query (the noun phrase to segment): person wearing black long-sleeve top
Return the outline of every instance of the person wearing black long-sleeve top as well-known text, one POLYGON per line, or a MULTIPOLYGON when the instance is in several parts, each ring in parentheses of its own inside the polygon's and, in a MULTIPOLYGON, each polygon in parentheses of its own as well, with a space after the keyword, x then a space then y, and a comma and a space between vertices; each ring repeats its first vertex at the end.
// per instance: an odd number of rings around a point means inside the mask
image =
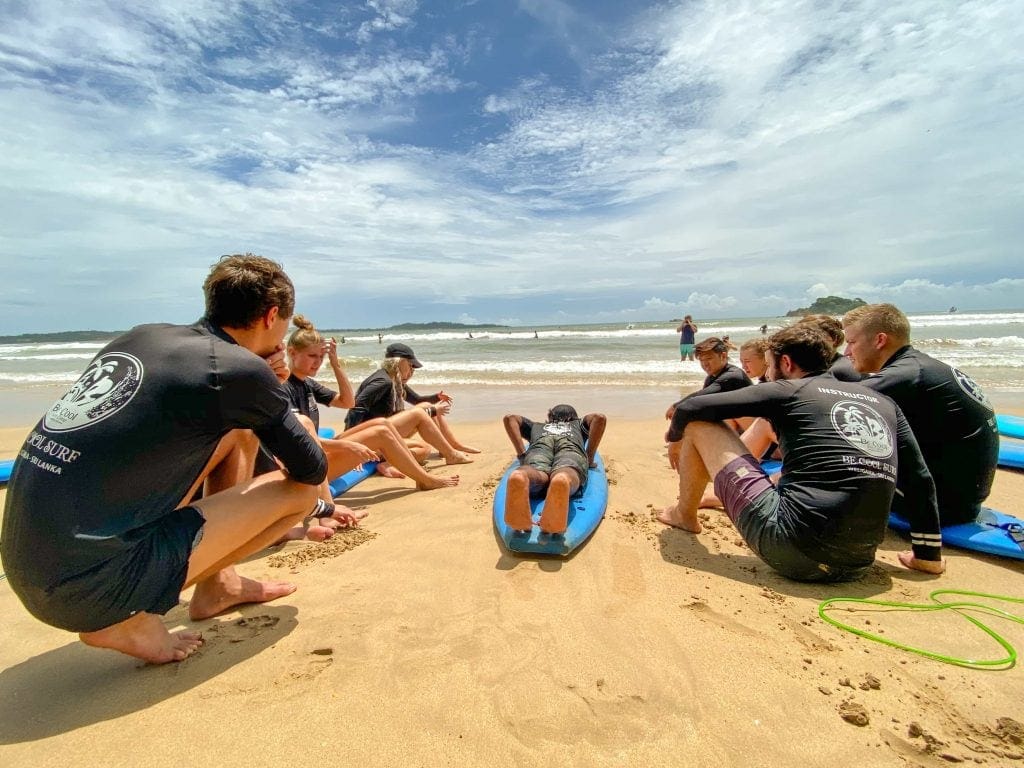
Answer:
POLYGON ((181 660, 195 651, 203 640, 197 632, 169 633, 158 616, 178 604, 180 590, 195 584, 188 611, 193 619, 207 618, 240 603, 266 601, 291 593, 296 587, 283 582, 259 582, 239 576, 230 565, 275 541, 313 509, 317 486, 326 476, 330 463, 315 438, 298 422, 278 381, 287 374, 282 341, 295 304, 292 281, 275 262, 248 254, 221 258, 205 281, 206 315, 192 326, 143 325, 108 343, 68 392, 40 420, 23 446, 8 488, 2 535, 3 564, 11 587, 31 613, 48 624, 77 633, 86 644, 117 650, 153 663, 181 660), (252 461, 260 440, 280 458, 284 469, 252 480, 252 461), (205 482, 205 496, 194 499, 205 482))
MULTIPOLYGON (((874 304, 855 308, 844 317, 847 340, 846 354, 858 371, 864 373, 863 385, 891 397, 904 411, 935 481, 941 524, 945 526, 974 521, 991 490, 998 460, 999 438, 994 410, 981 388, 963 372, 914 348, 910 343, 910 325, 905 315, 892 304, 874 304)), ((897 498, 901 509, 904 499, 897 498)))
POLYGON ((662 522, 696 533, 701 529, 696 509, 709 478, 730 517, 752 550, 783 575, 799 580, 846 580, 860 577, 872 563, 885 531, 898 474, 907 487, 907 514, 912 530, 912 551, 900 553, 899 560, 909 568, 937 574, 944 570, 934 485, 906 419, 891 400, 855 383, 842 382, 825 372, 835 351, 821 330, 799 324, 771 336, 768 357, 771 382, 731 392, 691 397, 676 405, 667 435, 670 465, 680 473, 679 502, 657 515, 662 522), (733 432, 717 422, 742 416, 759 416, 770 420, 783 452, 782 476, 776 489, 733 432))

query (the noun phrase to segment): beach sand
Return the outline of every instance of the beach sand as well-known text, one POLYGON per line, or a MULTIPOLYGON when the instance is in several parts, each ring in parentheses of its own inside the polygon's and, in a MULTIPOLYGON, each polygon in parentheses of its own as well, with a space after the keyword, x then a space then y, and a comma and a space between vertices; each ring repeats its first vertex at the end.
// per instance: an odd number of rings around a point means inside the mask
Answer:
MULTIPOLYGON (((999 767, 1024 760, 1024 668, 980 672, 930 660, 842 632, 817 618, 817 605, 826 597, 849 596, 921 603, 938 587, 1024 597, 1024 564, 947 548, 948 573, 937 580, 899 568, 895 554, 909 543, 890 531, 867 578, 851 585, 807 586, 781 579, 754 557, 720 511, 710 511, 700 536, 663 528, 650 513, 674 500, 676 481, 664 458, 664 421, 611 419, 602 449, 611 481, 608 515, 592 539, 567 560, 509 556, 496 539, 491 522, 491 494, 512 453, 498 420, 455 424, 462 440, 485 449, 473 464, 451 469, 430 461, 433 473, 462 475, 458 489, 416 493, 408 482, 370 478, 344 498, 371 511, 358 534, 341 535, 324 545, 296 543, 249 559, 239 567, 246 576, 291 579, 300 587, 292 596, 192 624, 181 605, 166 616, 168 627, 197 626, 207 639, 200 653, 183 663, 156 667, 81 645, 73 635, 43 626, 22 608, 5 582, 0 582, 0 610, 4 619, 0 657, 0 762, 9 766, 141 765, 353 766, 945 766, 958 761, 999 767)), ((879 611, 857 617, 859 625, 945 653, 999 659, 1004 651, 968 622, 949 611, 913 614, 879 611)), ((1024 515, 1024 474, 999 470, 991 506, 1024 515)), ((0 458, 13 456, 28 429, 0 429, 0 458)), ((1024 626, 994 619, 992 626, 1024 649, 1024 626)), ((1024 605, 1002 605, 1024 616, 1024 605)))

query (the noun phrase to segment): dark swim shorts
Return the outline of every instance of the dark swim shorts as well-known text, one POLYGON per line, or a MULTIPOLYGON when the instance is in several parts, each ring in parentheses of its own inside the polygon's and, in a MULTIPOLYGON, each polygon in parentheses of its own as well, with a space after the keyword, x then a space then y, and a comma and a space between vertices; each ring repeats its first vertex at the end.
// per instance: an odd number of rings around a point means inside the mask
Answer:
POLYGON ((16 574, 8 574, 12 586, 30 612, 44 623, 73 632, 94 632, 124 621, 140 611, 162 615, 177 605, 186 578, 191 551, 201 538, 204 518, 195 507, 183 507, 132 533, 132 546, 108 560, 49 589, 20 584, 16 574))
POLYGON ((728 515, 747 544, 763 561, 782 575, 797 581, 822 582, 846 581, 860 578, 868 568, 853 568, 822 563, 808 557, 797 547, 790 533, 779 521, 781 497, 757 460, 748 454, 731 461, 716 476, 714 482, 715 493, 722 502, 728 515))
POLYGON ((571 440, 559 435, 545 435, 530 445, 522 461, 522 465, 527 465, 546 473, 550 475, 556 469, 568 467, 576 471, 579 478, 581 488, 586 484, 589 468, 589 463, 586 457, 571 440))

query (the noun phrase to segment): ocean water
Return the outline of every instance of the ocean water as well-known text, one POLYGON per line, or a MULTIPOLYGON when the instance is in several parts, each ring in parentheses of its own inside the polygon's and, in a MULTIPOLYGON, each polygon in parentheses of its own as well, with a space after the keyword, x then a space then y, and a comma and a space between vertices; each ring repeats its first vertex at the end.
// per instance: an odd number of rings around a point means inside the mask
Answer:
MULTIPOLYGON (((494 399, 504 399, 528 389, 602 390, 610 397, 623 396, 623 390, 665 391, 666 404, 679 393, 696 388, 705 376, 696 362, 679 362, 676 322, 523 327, 464 331, 426 331, 392 332, 363 331, 321 329, 341 342, 339 351, 354 387, 377 367, 388 343, 400 341, 410 345, 424 364, 409 384, 426 393, 441 388, 456 392, 460 387, 494 393, 494 399)), ((919 349, 968 373, 997 401, 1024 397, 1024 311, 910 315, 914 343, 919 349)), ((90 342, 0 344, 0 396, 20 405, 18 410, 44 409, 52 395, 71 385, 106 340, 90 342)), ((789 323, 790 319, 759 317, 698 322, 698 340, 714 335, 729 335, 735 344, 760 335, 759 327, 767 323, 770 332, 789 323)), ((334 389, 333 375, 326 364, 317 379, 334 389)), ((30 422, 29 413, 8 414, 4 421, 30 422)))

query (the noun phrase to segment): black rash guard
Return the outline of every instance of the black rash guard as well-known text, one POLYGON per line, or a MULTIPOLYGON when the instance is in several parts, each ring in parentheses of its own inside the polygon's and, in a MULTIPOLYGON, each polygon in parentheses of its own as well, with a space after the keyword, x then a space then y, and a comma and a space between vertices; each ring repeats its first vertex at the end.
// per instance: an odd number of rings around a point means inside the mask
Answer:
MULTIPOLYGON (((351 428, 369 419, 390 417, 401 410, 401 403, 396 400, 392 379, 383 369, 378 369, 361 383, 356 392, 354 406, 349 411, 346 417, 346 428, 351 428)), ((406 385, 404 400, 414 405, 424 402, 435 404, 440 401, 439 393, 428 396, 420 396, 406 385)))
POLYGON ((293 480, 316 486, 326 477, 326 458, 317 442, 299 424, 274 373, 263 359, 235 343, 227 333, 203 320, 191 326, 141 325, 110 343, 99 353, 73 387, 40 420, 21 449, 8 487, 0 548, 12 586, 21 583, 45 590, 129 551, 153 524, 177 508, 227 432, 234 429, 250 429, 282 460, 293 480))
POLYGON ((885 532, 898 473, 907 488, 907 512, 915 557, 926 560, 939 560, 941 539, 933 483, 907 420, 894 402, 856 383, 841 382, 827 373, 800 379, 776 381, 727 393, 694 396, 676 405, 667 440, 678 441, 689 421, 718 421, 746 416, 767 417, 778 437, 783 457, 782 475, 777 488, 780 496, 779 524, 787 528, 795 545, 807 556, 820 562, 847 567, 869 566, 885 532))
POLYGON ((311 419, 315 427, 319 429, 319 403, 328 407, 339 394, 309 377, 301 379, 291 374, 284 384, 285 392, 290 402, 293 411, 306 416, 311 419))
POLYGON ((546 436, 554 436, 559 438, 559 450, 569 449, 577 452, 586 459, 586 442, 589 436, 589 424, 580 418, 566 422, 534 422, 526 417, 520 417, 520 435, 532 445, 536 444, 540 439, 546 436))
POLYGON ((689 394, 674 405, 678 406, 684 400, 701 395, 739 390, 743 388, 753 386, 753 382, 742 369, 728 362, 717 374, 706 376, 702 389, 689 394))
POLYGON ((938 502, 943 525, 966 522, 977 517, 980 505, 990 494, 998 458, 999 437, 993 408, 979 386, 962 372, 907 345, 895 352, 877 373, 866 375, 863 384, 892 398, 904 412, 935 481, 938 502))

